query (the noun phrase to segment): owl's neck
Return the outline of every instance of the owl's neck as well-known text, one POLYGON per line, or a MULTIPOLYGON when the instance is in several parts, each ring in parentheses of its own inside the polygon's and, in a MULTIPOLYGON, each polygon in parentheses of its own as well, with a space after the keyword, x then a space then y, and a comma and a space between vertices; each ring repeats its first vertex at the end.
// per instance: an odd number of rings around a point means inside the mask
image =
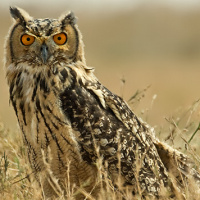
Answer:
MULTIPOLYGON (((51 134, 55 134, 57 132, 62 133, 68 127, 70 123, 60 108, 61 106, 61 102, 59 97, 62 92, 67 88, 73 88, 77 84, 83 83, 79 79, 80 74, 78 75, 72 67, 68 66, 58 65, 53 68, 36 69, 32 69, 28 66, 23 66, 19 65, 17 66, 9 66, 7 71, 7 75, 8 81, 10 88, 10 99, 11 101, 18 119, 19 124, 23 134, 25 142, 28 146, 40 145, 46 148, 49 141, 44 138, 47 137, 52 138, 51 134)), ((66 138, 66 140, 70 140, 70 138, 66 138)))
MULTIPOLYGON (((13 63, 9 65, 6 69, 6 74, 8 83, 12 90, 15 85, 16 89, 16 90, 20 88, 19 92, 26 96, 26 93, 29 87, 29 89, 39 85, 41 89, 47 89, 46 87, 48 86, 50 90, 55 87, 60 90, 62 90, 68 87, 76 82, 81 82, 85 83, 86 80, 91 81, 95 81, 97 80, 93 73, 94 69, 89 67, 85 66, 85 64, 81 62, 78 62, 69 64, 63 63, 55 64, 51 66, 44 65, 44 66, 33 67, 31 66, 27 63, 20 63, 16 65, 13 63), (23 89, 23 91, 20 90, 23 89)), ((11 93, 14 91, 10 91, 11 93)))

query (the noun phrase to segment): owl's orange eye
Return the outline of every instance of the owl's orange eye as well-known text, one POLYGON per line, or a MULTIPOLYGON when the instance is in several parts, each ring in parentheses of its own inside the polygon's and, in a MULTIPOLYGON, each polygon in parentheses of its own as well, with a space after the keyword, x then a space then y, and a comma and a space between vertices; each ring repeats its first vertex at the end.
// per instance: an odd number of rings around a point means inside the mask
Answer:
POLYGON ((59 45, 62 45, 66 43, 67 39, 67 35, 64 33, 60 33, 53 36, 53 38, 54 42, 59 45))
POLYGON ((25 35, 22 35, 21 40, 22 44, 26 46, 28 46, 32 44, 33 44, 34 40, 35 42, 35 37, 27 34, 23 34, 25 35))

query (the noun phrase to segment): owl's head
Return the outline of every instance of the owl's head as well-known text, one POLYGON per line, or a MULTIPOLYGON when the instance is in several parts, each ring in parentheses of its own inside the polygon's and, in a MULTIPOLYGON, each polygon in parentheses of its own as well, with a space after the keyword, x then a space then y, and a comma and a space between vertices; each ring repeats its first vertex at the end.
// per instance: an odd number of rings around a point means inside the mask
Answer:
POLYGON ((85 62, 83 48, 82 37, 80 32, 76 24, 76 19, 73 13, 71 12, 56 19, 35 19, 22 9, 15 7, 11 7, 10 10, 11 15, 14 19, 15 22, 10 31, 6 44, 6 64, 7 66, 12 63, 16 63, 27 62, 32 66, 53 65, 51 64, 62 62, 69 63, 78 61, 85 62))

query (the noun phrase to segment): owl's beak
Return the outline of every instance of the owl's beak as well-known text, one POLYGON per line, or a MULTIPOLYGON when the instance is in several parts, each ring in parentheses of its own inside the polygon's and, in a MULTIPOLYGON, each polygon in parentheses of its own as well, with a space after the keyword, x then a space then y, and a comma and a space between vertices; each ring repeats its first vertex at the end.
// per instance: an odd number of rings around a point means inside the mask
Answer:
POLYGON ((49 53, 48 48, 46 44, 42 44, 41 49, 41 57, 44 64, 46 64, 49 57, 49 53))

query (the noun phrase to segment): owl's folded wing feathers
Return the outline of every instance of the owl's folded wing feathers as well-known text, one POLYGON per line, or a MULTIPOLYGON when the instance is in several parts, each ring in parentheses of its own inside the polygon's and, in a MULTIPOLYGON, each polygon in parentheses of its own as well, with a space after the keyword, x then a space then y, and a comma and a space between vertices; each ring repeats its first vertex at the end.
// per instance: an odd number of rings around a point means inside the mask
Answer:
POLYGON ((146 134, 150 136, 157 151, 164 165, 167 170, 178 182, 182 182, 186 178, 193 178, 196 183, 200 186, 200 176, 199 171, 195 169, 195 165, 193 161, 189 157, 165 143, 160 141, 159 139, 155 137, 154 129, 137 117, 131 110, 125 101, 121 98, 117 96, 112 93, 106 88, 99 83, 98 82, 98 87, 93 85, 90 89, 92 89, 95 93, 95 90, 101 91, 101 95, 99 97, 101 102, 105 105, 109 107, 120 121, 131 131, 135 133, 141 139, 140 133, 136 130, 138 130, 138 126, 142 126, 146 134))

